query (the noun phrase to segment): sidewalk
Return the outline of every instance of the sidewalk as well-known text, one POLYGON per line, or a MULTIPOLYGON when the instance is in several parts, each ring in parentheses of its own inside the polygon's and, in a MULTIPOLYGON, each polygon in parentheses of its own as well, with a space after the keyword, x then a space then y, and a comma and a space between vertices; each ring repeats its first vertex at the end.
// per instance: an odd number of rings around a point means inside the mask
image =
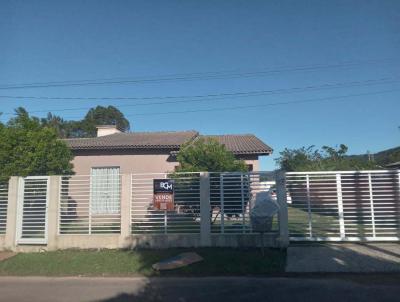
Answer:
POLYGON ((286 272, 304 273, 327 272, 349 272, 360 273, 383 272, 400 272, 400 244, 396 243, 371 243, 365 244, 345 243, 329 244, 325 243, 323 244, 304 244, 292 245, 288 248, 287 255, 287 259, 286 272))

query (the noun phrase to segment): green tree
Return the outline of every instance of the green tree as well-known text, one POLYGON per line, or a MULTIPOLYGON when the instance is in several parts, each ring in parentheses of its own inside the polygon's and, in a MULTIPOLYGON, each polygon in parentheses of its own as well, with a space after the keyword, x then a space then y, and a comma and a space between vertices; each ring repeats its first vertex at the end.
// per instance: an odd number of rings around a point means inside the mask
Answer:
POLYGON ((207 139, 201 138, 183 145, 177 156, 177 159, 180 164, 176 171, 181 172, 194 172, 203 171, 222 172, 226 171, 230 172, 241 171, 247 171, 246 163, 242 160, 237 160, 231 152, 226 149, 226 147, 214 139, 210 138, 207 139))
POLYGON ((72 164, 70 163, 73 157, 71 152, 65 143, 58 139, 56 132, 53 128, 42 125, 38 118, 30 117, 28 113, 22 108, 16 109, 16 117, 11 119, 6 125, 0 125, 0 160, 0 178, 5 179, 11 176, 45 175, 68 174, 72 174, 72 164))
POLYGON ((111 106, 106 107, 98 106, 97 107, 90 109, 83 120, 82 120, 80 125, 81 127, 82 133, 78 133, 78 136, 82 137, 94 137, 97 135, 97 131, 96 126, 101 125, 115 125, 122 131, 126 131, 130 129, 129 121, 124 117, 123 113, 115 107, 111 106))
POLYGON ((342 143, 338 148, 335 148, 323 145, 322 150, 315 149, 315 146, 305 147, 297 149, 286 149, 280 153, 280 157, 276 161, 280 168, 286 171, 323 171, 346 170, 378 169, 380 167, 376 162, 357 157, 347 156, 348 147, 342 143))
MULTIPOLYGON (((221 203, 219 177, 219 172, 243 172, 247 171, 247 166, 243 160, 237 160, 234 155, 215 139, 209 138, 200 138, 193 142, 189 142, 182 147, 178 154, 177 159, 180 164, 176 172, 198 172, 205 171, 218 173, 210 173, 213 180, 210 184, 211 188, 210 203, 212 209, 219 207, 221 203)), ((229 186, 224 189, 225 194, 224 205, 229 211, 224 214, 231 217, 239 215, 242 211, 242 204, 237 202, 237 198, 241 193, 241 182, 244 181, 244 191, 245 195, 244 206, 247 206, 248 199, 247 195, 249 183, 248 178, 242 179, 240 175, 231 175, 229 178, 229 186)), ((172 179, 176 175, 175 184, 176 188, 185 188, 186 191, 198 190, 198 182, 194 181, 180 181, 178 174, 171 174, 172 179)), ((195 215, 200 215, 198 207, 193 207, 193 203, 187 201, 186 196, 182 196, 182 200, 177 196, 175 200, 180 204, 185 212, 189 212, 195 215)), ((210 211, 210 218, 212 214, 210 211)))
POLYGON ((125 131, 130 129, 129 121, 124 117, 123 113, 113 106, 104 107, 102 106, 98 106, 90 109, 85 116, 84 119, 75 121, 73 120, 67 121, 56 115, 49 113, 46 118, 41 119, 42 125, 54 128, 60 138, 73 138, 96 137, 97 133, 96 125, 116 125, 120 130, 125 131))
POLYGON ((50 127, 54 129, 56 132, 59 138, 66 138, 79 136, 75 133, 79 133, 80 125, 81 121, 67 121, 60 117, 49 112, 46 118, 42 118, 41 120, 41 124, 46 127, 50 127))

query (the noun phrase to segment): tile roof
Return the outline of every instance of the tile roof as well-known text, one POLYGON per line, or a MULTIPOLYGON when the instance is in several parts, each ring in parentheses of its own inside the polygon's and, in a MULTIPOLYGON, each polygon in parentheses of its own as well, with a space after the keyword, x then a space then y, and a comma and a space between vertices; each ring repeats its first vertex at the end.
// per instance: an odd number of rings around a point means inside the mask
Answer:
POLYGON ((120 133, 92 138, 77 138, 64 140, 72 150, 86 150, 139 149, 170 149, 171 151, 178 150, 183 143, 200 138, 213 138, 225 145, 227 149, 237 155, 241 154, 243 155, 248 154, 267 155, 272 153, 272 148, 267 145, 254 135, 250 134, 238 135, 201 135, 196 131, 183 131, 179 132, 144 132, 120 133))
POLYGON ((184 143, 198 136, 198 132, 194 131, 183 131, 181 132, 145 132, 123 133, 118 133, 99 137, 89 138, 80 138, 66 139, 64 140, 71 149, 76 150, 83 150, 88 149, 92 150, 107 149, 165 149, 177 149, 184 143))
POLYGON ((254 135, 252 134, 245 134, 243 135, 201 135, 200 137, 208 138, 212 138, 216 140, 221 144, 225 145, 228 150, 235 154, 259 154, 259 155, 263 154, 267 155, 272 153, 272 148, 266 144, 254 135))

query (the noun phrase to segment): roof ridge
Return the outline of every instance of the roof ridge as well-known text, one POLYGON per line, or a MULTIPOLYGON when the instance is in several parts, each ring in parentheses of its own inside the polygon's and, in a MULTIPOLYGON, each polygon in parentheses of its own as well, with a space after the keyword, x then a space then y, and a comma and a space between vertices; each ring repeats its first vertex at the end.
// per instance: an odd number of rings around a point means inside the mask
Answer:
POLYGON ((64 141, 67 140, 87 140, 96 138, 98 137, 86 137, 84 138, 78 137, 74 138, 62 138, 60 139, 64 141))
POLYGON ((196 130, 166 130, 164 131, 142 131, 130 132, 118 133, 121 134, 139 134, 144 133, 144 134, 161 133, 200 133, 196 130))
POLYGON ((82 137, 72 138, 63 138, 62 140, 66 141, 71 140, 84 140, 95 139, 104 137, 119 136, 129 135, 142 134, 167 134, 186 133, 193 133, 193 135, 198 136, 199 132, 195 130, 187 130, 183 131, 149 131, 131 132, 127 132, 115 133, 103 136, 97 137, 86 137, 80 138, 82 137))
POLYGON ((243 134, 203 134, 205 135, 201 134, 200 136, 255 136, 255 134, 247 133, 243 134))

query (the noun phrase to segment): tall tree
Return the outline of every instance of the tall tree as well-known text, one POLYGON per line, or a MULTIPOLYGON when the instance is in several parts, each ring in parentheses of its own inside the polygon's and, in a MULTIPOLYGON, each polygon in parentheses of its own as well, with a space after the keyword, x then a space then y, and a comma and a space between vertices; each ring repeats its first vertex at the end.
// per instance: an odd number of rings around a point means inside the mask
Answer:
POLYGON ((75 121, 73 120, 67 121, 56 115, 49 113, 46 118, 41 119, 41 123, 45 126, 53 127, 60 138, 73 138, 96 137, 97 133, 96 126, 101 125, 116 125, 120 130, 125 131, 130 129, 129 121, 124 117, 123 113, 113 106, 104 107, 102 106, 98 106, 90 109, 85 116, 84 119, 75 121))
POLYGON ((44 175, 69 174, 72 173, 72 164, 70 163, 73 157, 70 150, 65 143, 59 140, 55 130, 51 127, 43 126, 38 118, 30 117, 28 113, 22 108, 16 109, 16 117, 11 119, 7 124, 0 126, 0 162, 0 178, 5 179, 11 176, 44 175))
POLYGON ((113 106, 103 107, 98 105, 97 107, 90 109, 83 120, 81 122, 81 129, 84 133, 79 133, 78 137, 82 135, 85 137, 95 137, 97 132, 96 127, 98 125, 115 125, 122 131, 129 130, 130 127, 129 122, 124 116, 122 112, 113 106))

